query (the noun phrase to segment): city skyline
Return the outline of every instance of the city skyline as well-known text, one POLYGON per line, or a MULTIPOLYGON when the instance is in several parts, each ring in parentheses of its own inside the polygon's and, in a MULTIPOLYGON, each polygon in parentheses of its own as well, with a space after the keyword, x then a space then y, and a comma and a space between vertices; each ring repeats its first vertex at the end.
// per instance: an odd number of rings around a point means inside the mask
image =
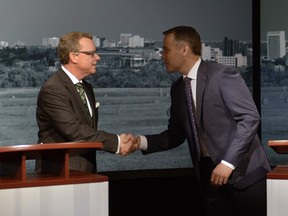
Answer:
POLYGON ((17 41, 21 41, 29 45, 41 44, 42 38, 53 37, 58 37, 70 31, 87 31, 94 35, 111 39, 119 40, 120 33, 131 33, 151 40, 162 41, 162 32, 167 29, 177 25, 189 25, 195 27, 201 35, 203 41, 222 40, 225 36, 238 40, 244 40, 248 41, 252 39, 252 0, 246 0, 241 1, 231 0, 208 0, 204 1, 184 0, 179 1, 173 0, 153 0, 148 1, 134 0, 125 0, 125 2, 113 0, 98 1, 92 0, 83 0, 80 7, 77 0, 50 1, 42 0, 26 0, 25 2, 13 0, 5 0, 1 2, 0 13, 0 41, 6 41, 11 45, 17 41))

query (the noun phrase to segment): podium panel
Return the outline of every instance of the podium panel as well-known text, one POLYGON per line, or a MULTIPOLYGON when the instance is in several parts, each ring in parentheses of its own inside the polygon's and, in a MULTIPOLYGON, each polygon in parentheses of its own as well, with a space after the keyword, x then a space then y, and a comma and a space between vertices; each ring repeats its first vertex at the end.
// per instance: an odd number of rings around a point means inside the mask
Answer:
POLYGON ((287 201, 288 195, 288 180, 278 179, 267 179, 267 216, 287 216, 288 208, 287 201))
MULTIPOLYGON (((288 207, 287 203, 288 197, 288 165, 278 165, 267 174, 267 216, 286 216, 288 211, 288 207)), ((288 152, 288 140, 271 140, 268 142, 268 146, 272 148, 273 150, 279 154, 287 154, 288 152)))
POLYGON ((84 216, 96 216, 94 215, 108 216, 108 182, 101 182, 95 183, 72 184, 52 186, 30 187, 11 189, 4 189, 0 190, 0 203, 1 215, 6 216, 84 216))
POLYGON ((104 147, 101 143, 93 142, 71 142, 67 143, 58 143, 6 146, 0 146, 0 215, 7 216, 80 216, 90 216, 95 215, 108 216, 108 177, 94 173, 84 172, 69 169, 69 158, 91 149, 100 150, 104 147), (35 172, 27 173, 26 162, 32 159, 41 159, 45 165, 41 167, 41 172, 35 172))

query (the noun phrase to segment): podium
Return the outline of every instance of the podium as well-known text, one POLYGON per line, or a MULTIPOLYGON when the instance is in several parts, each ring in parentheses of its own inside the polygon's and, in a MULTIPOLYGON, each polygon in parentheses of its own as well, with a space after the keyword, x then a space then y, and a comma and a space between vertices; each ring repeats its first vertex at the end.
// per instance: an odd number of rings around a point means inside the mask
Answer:
POLYGON ((0 203, 1 215, 10 216, 83 216, 81 215, 90 216, 95 215, 108 216, 108 177, 94 173, 90 173, 79 171, 69 170, 69 158, 91 149, 100 150, 103 148, 102 143, 92 142, 69 142, 65 143, 51 143, 26 145, 4 146, 0 147, 0 203), (41 167, 41 172, 27 172, 27 160, 41 159, 46 165, 41 167))
MULTIPOLYGON (((267 216, 286 216, 288 211, 288 207, 287 203, 288 197, 288 165, 278 165, 267 174, 267 216)), ((268 146, 272 148, 275 151, 280 154, 287 154, 288 152, 288 140, 271 140, 269 141, 268 142, 268 146)))

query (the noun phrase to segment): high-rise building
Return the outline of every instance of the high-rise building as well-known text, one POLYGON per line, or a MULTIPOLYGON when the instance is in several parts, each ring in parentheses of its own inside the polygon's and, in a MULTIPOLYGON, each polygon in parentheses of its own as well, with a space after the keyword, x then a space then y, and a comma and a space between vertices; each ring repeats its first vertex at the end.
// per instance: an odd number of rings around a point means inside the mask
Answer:
POLYGON ((285 31, 271 31, 267 32, 267 58, 270 60, 275 60, 275 59, 284 57, 286 53, 286 50, 285 31))
POLYGON ((227 37, 225 37, 224 40, 223 56, 234 56, 236 54, 241 53, 240 49, 240 45, 239 40, 236 40, 230 39, 227 37))
POLYGON ((203 60, 211 60, 211 46, 207 45, 204 43, 202 43, 202 51, 201 56, 203 60))
POLYGON ((144 47, 144 38, 139 36, 140 35, 135 35, 129 38, 129 42, 128 46, 131 47, 144 47))
POLYGON ((121 46, 123 46, 124 47, 129 45, 129 38, 133 37, 132 36, 132 33, 121 33, 120 36, 120 40, 121 46))

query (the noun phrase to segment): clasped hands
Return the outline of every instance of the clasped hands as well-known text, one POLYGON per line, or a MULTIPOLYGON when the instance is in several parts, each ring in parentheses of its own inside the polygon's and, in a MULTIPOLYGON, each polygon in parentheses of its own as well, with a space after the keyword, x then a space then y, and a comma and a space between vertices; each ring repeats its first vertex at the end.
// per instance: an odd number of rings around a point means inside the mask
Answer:
POLYGON ((125 156, 139 149, 140 143, 140 138, 135 136, 129 133, 127 134, 125 134, 124 133, 120 135, 120 149, 119 154, 123 156, 125 156))

